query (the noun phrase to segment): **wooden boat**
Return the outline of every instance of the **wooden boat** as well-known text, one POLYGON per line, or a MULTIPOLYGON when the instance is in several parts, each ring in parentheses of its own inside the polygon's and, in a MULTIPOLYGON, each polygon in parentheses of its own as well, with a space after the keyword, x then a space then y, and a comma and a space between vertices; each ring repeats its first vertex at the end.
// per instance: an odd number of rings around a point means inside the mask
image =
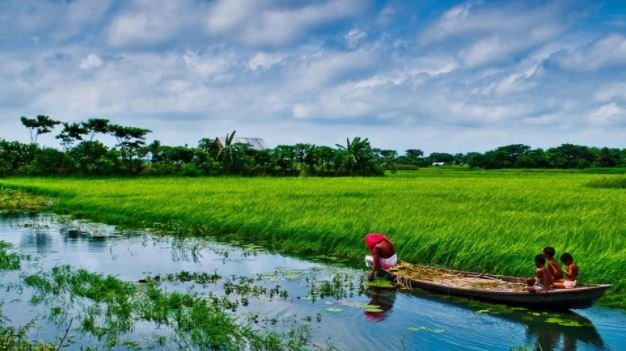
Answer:
POLYGON ((585 308, 590 307, 594 301, 601 297, 611 285, 605 284, 581 284, 572 289, 552 289, 545 293, 528 292, 525 278, 514 277, 452 270, 416 265, 400 261, 397 265, 385 271, 396 283, 402 287, 410 289, 418 288, 432 292, 476 299, 489 302, 543 309, 561 310, 585 308))

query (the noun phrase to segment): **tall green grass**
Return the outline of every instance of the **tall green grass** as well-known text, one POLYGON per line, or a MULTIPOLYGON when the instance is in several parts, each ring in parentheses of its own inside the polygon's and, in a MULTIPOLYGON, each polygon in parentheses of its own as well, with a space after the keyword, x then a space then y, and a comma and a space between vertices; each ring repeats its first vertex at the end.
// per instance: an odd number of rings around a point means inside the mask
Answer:
POLYGON ((499 172, 448 171, 435 169, 405 172, 381 178, 220 178, 96 179, 56 179, 26 178, 1 180, 0 184, 57 196, 56 209, 101 221, 150 227, 157 223, 195 235, 209 234, 260 242, 283 252, 344 257, 359 263, 365 252, 363 237, 366 232, 385 232, 394 240, 400 258, 409 261, 469 270, 526 276, 533 273, 533 258, 546 244, 556 247, 558 254, 570 251, 581 267, 581 282, 607 282, 615 285, 603 302, 626 308, 626 277, 623 267, 626 256, 626 192, 620 189, 591 188, 583 185, 602 176, 580 173, 534 172, 515 171, 499 172))

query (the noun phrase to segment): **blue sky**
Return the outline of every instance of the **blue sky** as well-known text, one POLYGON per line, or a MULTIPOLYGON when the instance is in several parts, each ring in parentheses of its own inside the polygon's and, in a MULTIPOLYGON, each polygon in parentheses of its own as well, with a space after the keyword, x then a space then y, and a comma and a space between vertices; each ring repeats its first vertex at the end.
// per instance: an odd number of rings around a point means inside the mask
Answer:
MULTIPOLYGON (((235 128, 241 136, 259 136, 272 145, 301 142, 332 145, 355 135, 368 137, 375 146, 403 150, 408 148, 452 152, 480 151, 511 143, 524 143, 540 148, 565 143, 626 147, 626 3, 622 1, 489 1, 247 0, 89 0, 2 0, 0 10, 0 138, 27 140, 27 132, 19 125, 19 117, 46 114, 65 121, 79 121, 91 117, 106 117, 117 123, 146 127, 155 131, 150 137, 168 144, 195 144, 199 138, 221 136, 235 128)), ((52 136, 43 136, 42 143, 55 144, 52 136)))

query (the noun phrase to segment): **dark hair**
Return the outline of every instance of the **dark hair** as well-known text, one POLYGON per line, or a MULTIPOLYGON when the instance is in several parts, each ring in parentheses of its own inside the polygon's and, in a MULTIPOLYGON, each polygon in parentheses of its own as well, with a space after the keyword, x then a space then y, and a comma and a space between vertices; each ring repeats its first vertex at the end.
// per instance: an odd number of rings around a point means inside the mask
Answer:
POLYGON ((543 254, 539 254, 535 256, 535 262, 542 263, 540 264, 545 264, 546 260, 545 256, 543 254))
POLYGON ((554 248, 550 246, 548 246, 543 249, 543 253, 548 257, 551 258, 553 258, 556 252, 554 248))
POLYGON ((565 263, 568 260, 572 260, 573 262, 573 257, 570 253, 566 252, 562 254, 560 258, 561 262, 565 263))

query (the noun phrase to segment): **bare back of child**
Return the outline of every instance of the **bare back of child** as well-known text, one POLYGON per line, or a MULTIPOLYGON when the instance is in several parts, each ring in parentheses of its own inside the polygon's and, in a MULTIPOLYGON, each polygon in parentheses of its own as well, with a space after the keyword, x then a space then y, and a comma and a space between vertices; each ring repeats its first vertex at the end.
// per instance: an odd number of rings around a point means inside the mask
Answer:
POLYGON ((565 278, 554 282, 555 288, 564 289, 571 289, 577 287, 577 277, 579 273, 579 269, 576 263, 575 263, 571 254, 566 252, 561 255, 560 260, 568 267, 564 272, 565 278))

